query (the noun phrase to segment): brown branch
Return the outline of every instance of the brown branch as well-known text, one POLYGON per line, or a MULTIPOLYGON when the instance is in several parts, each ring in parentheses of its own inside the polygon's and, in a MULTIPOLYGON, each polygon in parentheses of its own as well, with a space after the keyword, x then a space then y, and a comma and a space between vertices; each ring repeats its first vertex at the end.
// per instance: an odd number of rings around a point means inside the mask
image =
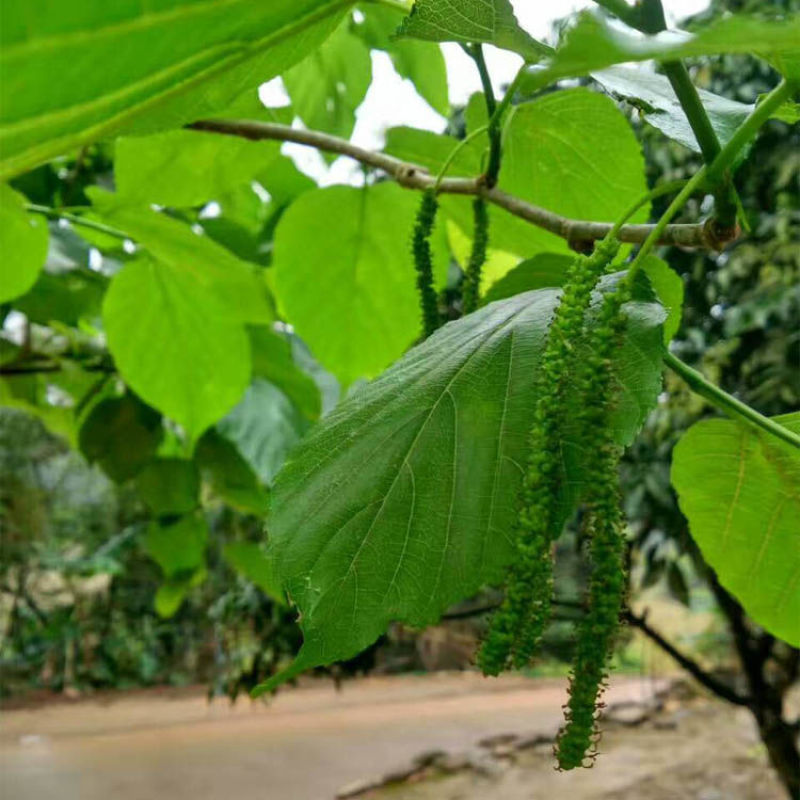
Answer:
POLYGON ((639 616, 627 609, 622 616, 630 624, 640 630, 656 644, 702 685, 721 698, 735 705, 749 706, 751 702, 750 698, 741 695, 725 684, 719 681, 701 667, 693 660, 680 651, 647 623, 645 615, 639 616))
MULTIPOLYGON (((320 132, 295 128, 282 124, 241 120, 202 120, 186 126, 195 130, 235 136, 252 140, 272 140, 292 142, 348 157, 386 173, 405 188, 423 190, 434 188, 437 179, 423 167, 383 153, 364 149, 346 140, 320 132)), ((438 191, 445 194, 479 195, 489 202, 530 223, 546 230, 574 244, 604 238, 613 227, 612 223, 587 221, 570 219, 511 195, 495 187, 489 188, 482 176, 474 178, 445 178, 439 182, 438 191)), ((706 222, 697 224, 675 224, 667 226, 659 244, 708 249, 719 249, 735 237, 721 241, 710 225, 706 222)), ((654 226, 645 224, 623 225, 619 232, 619 239, 624 242, 638 244, 646 239, 654 226)))

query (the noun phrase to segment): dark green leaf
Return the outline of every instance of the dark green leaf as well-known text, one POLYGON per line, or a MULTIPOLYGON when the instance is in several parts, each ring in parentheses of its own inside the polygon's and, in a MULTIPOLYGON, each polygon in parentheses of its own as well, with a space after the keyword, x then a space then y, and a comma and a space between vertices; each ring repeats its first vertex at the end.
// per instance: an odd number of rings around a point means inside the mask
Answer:
POLYGON ((534 63, 551 51, 549 47, 535 40, 518 25, 510 0, 416 0, 410 14, 403 22, 398 35, 440 42, 453 41, 469 44, 474 43, 485 43, 516 52, 529 62, 534 63))
POLYGON ((247 390, 241 401, 217 426, 219 433, 235 445, 238 450, 263 483, 269 484, 282 466, 288 453, 309 427, 308 422, 282 391, 266 380, 256 378, 247 390))
POLYGON ((204 564, 205 552, 208 536, 208 528, 204 519, 198 515, 193 514, 182 517, 179 521, 169 524, 158 522, 151 522, 145 536, 145 548, 148 554, 161 568, 166 578, 182 577, 189 573, 193 573, 204 564))
POLYGON ((768 57, 787 75, 800 76, 800 60, 797 56, 797 44, 800 39, 800 15, 793 15, 782 21, 769 21, 741 14, 717 20, 695 35, 682 32, 669 31, 653 36, 643 36, 631 30, 623 30, 585 11, 544 69, 532 70, 520 87, 521 91, 535 91, 561 78, 585 75, 617 64, 655 59, 663 61, 689 57, 714 55, 722 53, 753 53, 768 57))
POLYGON ((199 475, 194 462, 178 458, 159 458, 148 463, 138 474, 136 482, 138 493, 153 514, 159 516, 184 515, 196 509, 199 503, 199 475))
POLYGON ((79 446, 85 457, 91 462, 97 462, 113 480, 121 482, 135 476, 153 456, 162 438, 161 415, 129 393, 121 397, 105 399, 95 405, 83 422, 79 435, 79 446))
POLYGON ((298 368, 294 360, 290 338, 287 334, 280 333, 264 326, 249 328, 254 376, 268 380, 283 392, 306 418, 313 422, 319 418, 321 406, 319 389, 311 377, 298 368))
MULTIPOLYGON (((627 99, 640 108, 648 122, 670 138, 675 140, 695 151, 700 152, 694 133, 669 81, 665 76, 630 67, 614 66, 601 71, 592 72, 592 76, 609 92, 627 99)), ((730 100, 699 88, 698 93, 713 128, 721 144, 726 144, 740 124, 753 110, 754 106, 730 100)))
MULTIPOLYGON (((373 641, 393 619, 420 626, 435 621, 445 607, 474 593, 481 585, 499 580, 512 553, 509 540, 534 406, 537 368, 558 292, 541 290, 494 303, 440 329, 376 380, 353 393, 303 440, 276 481, 269 523, 270 540, 284 586, 301 611, 305 644, 294 666, 277 681, 312 666, 352 656, 373 641)), ((629 304, 629 332, 616 367, 622 393, 611 424, 618 442, 630 442, 660 392, 662 308, 651 303, 629 304)), ((582 480, 578 442, 564 441, 568 485, 573 487, 582 480)), ((564 503, 575 502, 569 492, 564 503)))
POLYGON ((681 322, 684 293, 684 286, 681 277, 664 261, 656 256, 651 255, 646 258, 643 264, 643 269, 660 302, 667 311, 667 318, 664 323, 663 329, 665 345, 669 343, 678 331, 681 322))
POLYGON ((216 430, 210 430, 200 439, 195 450, 195 459, 204 477, 208 479, 214 492, 226 503, 239 511, 260 515, 267 512, 269 501, 269 494, 260 483, 255 473, 239 452, 234 444, 221 436, 216 430))
POLYGON ((225 545, 223 551, 224 558, 233 569, 258 587, 271 599, 281 605, 285 605, 285 598, 278 579, 275 573, 273 559, 261 549, 258 544, 246 542, 230 542, 225 545))

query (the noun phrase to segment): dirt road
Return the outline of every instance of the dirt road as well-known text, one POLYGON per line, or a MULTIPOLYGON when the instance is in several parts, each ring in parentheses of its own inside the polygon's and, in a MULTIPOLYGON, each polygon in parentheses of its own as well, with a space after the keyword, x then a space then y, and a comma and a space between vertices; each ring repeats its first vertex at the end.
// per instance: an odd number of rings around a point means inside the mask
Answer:
MULTIPOLYGON (((357 779, 395 769, 422 752, 437 749, 457 752, 474 747, 481 738, 502 733, 551 733, 558 727, 564 694, 562 681, 533 681, 511 676, 488 681, 472 673, 367 679, 346 684, 339 693, 329 683, 284 691, 268 706, 241 701, 233 708, 222 700, 208 706, 201 692, 127 694, 108 702, 91 700, 4 712, 0 724, 0 796, 5 800, 160 800, 331 800, 339 788, 357 779)), ((608 701, 647 700, 658 687, 644 679, 617 679, 608 694, 608 701)), ((508 792, 484 781, 470 795, 466 784, 445 796, 489 799, 512 797, 508 792)), ((446 797, 436 790, 431 794, 411 794, 407 797, 446 797)), ((589 796, 548 794, 548 800, 589 796)), ((553 770, 542 762, 549 779, 553 770)))

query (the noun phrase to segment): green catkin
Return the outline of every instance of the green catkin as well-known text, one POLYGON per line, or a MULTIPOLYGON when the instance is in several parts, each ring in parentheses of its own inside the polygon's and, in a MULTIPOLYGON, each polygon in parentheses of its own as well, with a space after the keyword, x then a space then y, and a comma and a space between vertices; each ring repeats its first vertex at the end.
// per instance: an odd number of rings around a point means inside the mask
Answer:
POLYGON ((569 770, 593 761, 598 733, 596 723, 600 696, 605 687, 608 663, 618 628, 625 587, 624 559, 624 521, 620 507, 618 472, 621 449, 614 443, 609 418, 610 410, 613 406, 612 357, 623 333, 625 322, 622 305, 629 297, 628 285, 623 283, 616 291, 605 296, 596 325, 587 338, 587 353, 577 376, 577 391, 582 403, 579 424, 592 445, 586 452, 587 491, 584 499, 587 505, 586 530, 589 537, 592 568, 588 594, 588 611, 578 627, 575 656, 570 682, 569 699, 565 713, 566 722, 557 740, 557 757, 560 770, 569 770))
POLYGON ((417 288, 419 293, 423 327, 423 335, 426 339, 439 327, 440 321, 437 296, 433 284, 433 269, 430 239, 433 229, 438 208, 438 203, 435 192, 430 189, 423 193, 417 214, 412 239, 412 247, 415 266, 417 274, 417 288))
POLYGON ((473 243, 465 274, 463 289, 463 307, 464 313, 470 313, 478 308, 482 268, 485 261, 488 242, 488 228, 489 224, 487 204, 482 197, 476 197, 473 202, 473 243))
POLYGON ((537 392, 538 398, 529 437, 529 453, 521 493, 521 507, 515 531, 516 556, 508 576, 504 601, 493 617, 477 658, 478 665, 486 675, 495 675, 504 670, 513 654, 513 664, 518 668, 526 666, 534 653, 549 618, 552 592, 552 546, 560 531, 560 520, 557 505, 560 468, 560 442, 564 419, 564 389, 571 367, 574 343, 580 338, 594 285, 618 252, 619 244, 616 240, 599 241, 592 256, 577 256, 570 267, 549 331, 540 369, 537 392))

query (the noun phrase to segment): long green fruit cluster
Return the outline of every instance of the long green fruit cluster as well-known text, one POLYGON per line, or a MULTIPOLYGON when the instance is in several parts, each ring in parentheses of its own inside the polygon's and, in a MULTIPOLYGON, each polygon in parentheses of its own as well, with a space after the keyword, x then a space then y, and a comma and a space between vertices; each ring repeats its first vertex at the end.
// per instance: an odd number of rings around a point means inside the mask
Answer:
POLYGON ((508 576, 504 601, 493 617, 487 634, 478 655, 478 664, 485 674, 497 675, 511 663, 518 668, 528 665, 549 619, 552 591, 552 544, 559 534, 562 521, 558 506, 561 470, 560 457, 561 433, 564 427, 565 392, 569 374, 574 373, 576 346, 584 334, 585 318, 591 302, 592 289, 618 252, 619 244, 616 240, 602 240, 590 256, 577 255, 568 272, 563 290, 550 327, 539 373, 538 397, 529 439, 529 454, 521 494, 521 507, 515 533, 516 555, 508 576))
POLYGON ((582 401, 578 418, 583 437, 592 443, 586 450, 584 469, 587 476, 585 530, 589 539, 592 568, 588 593, 588 608, 579 625, 569 690, 569 699, 565 713, 566 723, 559 734, 557 752, 559 768, 569 770, 593 761, 598 734, 596 721, 600 696, 605 687, 608 663, 618 629, 626 582, 624 568, 624 521, 620 506, 618 474, 621 451, 614 441, 609 416, 613 406, 612 357, 622 336, 625 322, 622 307, 629 297, 628 285, 624 281, 616 291, 604 297, 597 322, 587 339, 587 350, 576 377, 576 390, 582 401))

